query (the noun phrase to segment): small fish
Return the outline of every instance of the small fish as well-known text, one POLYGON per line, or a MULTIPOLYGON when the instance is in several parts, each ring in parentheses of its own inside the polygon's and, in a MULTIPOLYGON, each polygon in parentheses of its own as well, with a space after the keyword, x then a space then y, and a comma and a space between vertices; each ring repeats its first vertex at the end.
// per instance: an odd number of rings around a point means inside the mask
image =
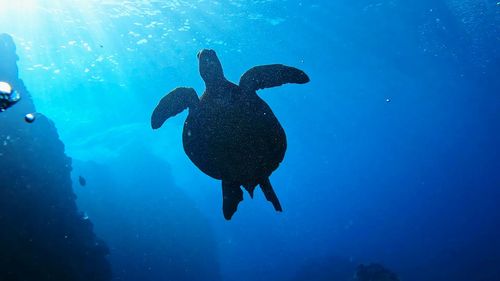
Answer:
POLYGON ((79 175, 79 180, 78 178, 79 183, 81 186, 85 186, 86 184, 86 179, 84 177, 80 176, 79 175))

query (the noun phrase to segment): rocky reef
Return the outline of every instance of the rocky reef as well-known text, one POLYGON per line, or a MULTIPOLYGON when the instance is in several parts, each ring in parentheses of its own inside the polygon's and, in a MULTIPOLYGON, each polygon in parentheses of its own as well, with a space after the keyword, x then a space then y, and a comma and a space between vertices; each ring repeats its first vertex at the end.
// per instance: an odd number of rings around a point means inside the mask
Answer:
POLYGON ((59 139, 57 131, 53 123, 42 115, 38 115, 35 123, 27 123, 24 118, 27 113, 36 112, 30 95, 18 73, 16 49, 13 39, 8 35, 0 33, 0 81, 8 82, 23 97, 16 105, 0 113, 0 275, 0 280, 46 281, 45 280, 100 281, 111 280, 111 269, 107 260, 108 250, 105 244, 94 235, 92 223, 78 212, 70 176, 72 166, 71 159, 65 155, 63 143, 59 139))
POLYGON ((374 263, 366 265, 362 265, 364 264, 359 265, 356 274, 356 280, 361 281, 399 281, 399 279, 396 274, 395 274, 380 264, 374 263))
MULTIPOLYGON (((74 159, 74 180, 83 175, 87 184, 74 189, 78 196, 78 206, 94 221, 96 233, 106 241, 111 249, 110 260, 112 266, 114 280, 127 281, 141 280, 146 281, 166 280, 179 281, 216 281, 221 280, 215 235, 209 222, 181 187, 176 185, 168 163, 151 152, 147 145, 138 140, 125 146, 117 156, 102 163, 74 159)), ((105 139, 119 144, 120 137, 109 136, 105 139)))

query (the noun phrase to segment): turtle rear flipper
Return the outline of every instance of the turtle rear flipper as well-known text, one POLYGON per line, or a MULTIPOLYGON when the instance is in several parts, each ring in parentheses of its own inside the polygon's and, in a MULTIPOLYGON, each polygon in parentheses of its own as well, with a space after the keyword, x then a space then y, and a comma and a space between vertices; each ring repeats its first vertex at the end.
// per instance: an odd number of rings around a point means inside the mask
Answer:
POLYGON ((264 194, 266 199, 272 203, 276 211, 281 212, 282 212, 282 208, 278 198, 275 192, 274 191, 272 186, 269 180, 269 178, 267 178, 261 182, 260 186, 264 194))
POLYGON ((222 180, 223 198, 223 210, 224 216, 226 220, 230 220, 237 209, 238 204, 243 200, 243 193, 240 187, 240 184, 233 182, 226 181, 222 180))
POLYGON ((184 87, 180 87, 175 89, 166 95, 161 99, 159 103, 154 110, 151 117, 151 125, 154 130, 160 128, 167 119, 176 115, 181 112, 187 108, 191 110, 195 108, 199 104, 199 99, 194 89, 184 87))
POLYGON ((310 81, 310 80, 306 73, 296 68, 280 64, 272 64, 270 65, 265 65, 253 67, 244 73, 240 79, 239 86, 245 91, 256 91, 261 89, 279 86, 288 83, 304 84, 310 81))

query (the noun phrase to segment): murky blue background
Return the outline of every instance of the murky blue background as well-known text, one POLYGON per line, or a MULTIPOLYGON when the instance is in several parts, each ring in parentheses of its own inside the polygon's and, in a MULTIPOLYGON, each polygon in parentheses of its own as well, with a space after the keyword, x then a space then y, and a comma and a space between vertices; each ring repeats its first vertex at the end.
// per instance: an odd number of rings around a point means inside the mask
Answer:
POLYGON ((345 280, 359 263, 381 262, 405 280, 499 280, 500 244, 500 79, 500 4, 490 0, 362 1, 230 1, 64 1, 0 1, 0 32, 11 33, 18 47, 20 73, 35 101, 37 110, 53 120, 72 160, 75 180, 81 175, 88 179, 85 187, 74 184, 80 209, 88 214, 98 235, 109 244, 115 280, 345 280), (220 183, 199 172, 182 150, 181 132, 187 111, 170 120, 158 131, 150 130, 149 116, 161 97, 176 86, 192 86, 200 96, 205 87, 198 73, 196 54, 202 47, 216 49, 228 79, 234 82, 251 66, 278 62, 303 69, 311 77, 311 83, 263 90, 258 93, 270 105, 286 130, 289 144, 286 158, 271 179, 285 211, 277 214, 259 191, 253 201, 247 195, 230 223, 222 219, 220 183))

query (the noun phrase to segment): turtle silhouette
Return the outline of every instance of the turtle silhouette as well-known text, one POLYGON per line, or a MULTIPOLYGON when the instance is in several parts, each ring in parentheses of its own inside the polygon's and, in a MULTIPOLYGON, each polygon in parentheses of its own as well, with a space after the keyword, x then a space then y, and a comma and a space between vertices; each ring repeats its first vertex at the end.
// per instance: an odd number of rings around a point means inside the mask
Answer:
POLYGON ((162 98, 151 115, 151 125, 154 130, 160 128, 166 120, 188 108, 189 113, 183 127, 183 147, 190 160, 205 174, 222 181, 223 211, 225 219, 230 220, 243 198, 242 185, 252 197, 257 184, 261 187, 266 199, 272 203, 276 211, 283 210, 270 182, 269 178, 283 160, 287 146, 285 132, 269 106, 257 95, 256 90, 278 86, 288 83, 303 84, 309 82, 309 77, 302 71, 296 68, 278 64, 265 65, 253 67, 242 75, 238 85, 230 82, 224 76, 222 66, 214 50, 204 49, 197 54, 200 74, 205 83, 206 89, 200 99, 193 88, 180 87, 175 89, 162 98))

